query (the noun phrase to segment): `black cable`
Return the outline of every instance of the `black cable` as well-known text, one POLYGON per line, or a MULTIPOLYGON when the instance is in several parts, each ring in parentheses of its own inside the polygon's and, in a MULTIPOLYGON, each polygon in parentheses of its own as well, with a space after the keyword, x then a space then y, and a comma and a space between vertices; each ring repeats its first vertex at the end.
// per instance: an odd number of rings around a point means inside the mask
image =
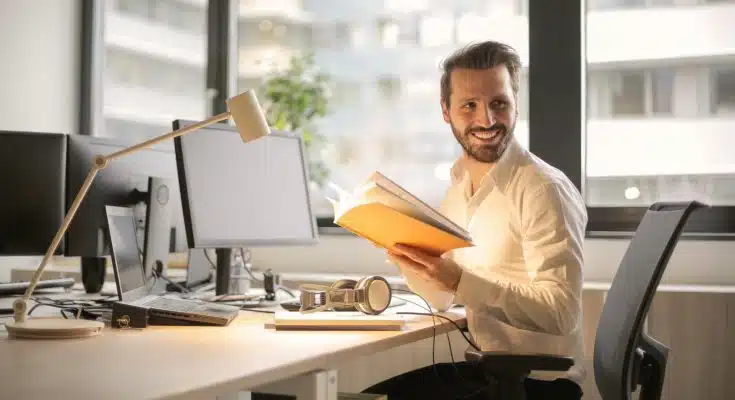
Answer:
MULTIPOLYGON (((393 289, 391 290, 412 294, 420 298, 426 305, 426 309, 429 313, 420 313, 423 315, 427 315, 432 317, 433 328, 432 341, 432 368, 437 378, 437 383, 445 389, 441 383, 442 379, 436 366, 435 352, 436 342, 436 318, 438 315, 434 314, 429 303, 426 299, 410 290, 398 289, 393 289)), ((452 362, 451 364, 460 380, 465 381, 456 365, 451 347, 451 340, 448 331, 447 333, 447 339, 449 344, 450 358, 452 362)), ((402 299, 423 309, 424 307, 408 299, 402 299)))
POLYGON ((252 312, 261 313, 274 314, 277 312, 270 310, 265 310, 255 309, 246 307, 242 307, 240 309, 252 312))
POLYGON ((80 300, 66 300, 62 299, 58 300, 50 299, 46 297, 37 297, 31 298, 35 303, 28 311, 28 316, 30 316, 35 309, 42 306, 54 307, 60 309, 63 318, 68 319, 67 312, 72 312, 75 318, 79 319, 81 315, 91 310, 106 310, 110 309, 110 306, 104 305, 89 305, 88 301, 80 300))
POLYGON ((296 298, 297 296, 290 290, 285 287, 279 285, 278 288, 278 289, 283 291, 290 295, 292 298, 296 298))
MULTIPOLYGON (((439 383, 442 381, 436 368, 435 357, 435 349, 436 323, 434 317, 445 319, 454 325, 468 344, 479 351, 480 350, 479 346, 472 341, 455 321, 448 317, 434 313, 431 309, 430 305, 426 299, 412 291, 403 289, 392 288, 393 291, 407 293, 419 297, 426 305, 428 313, 418 312, 396 312, 396 314, 403 315, 415 315, 432 316, 433 325, 432 352, 432 366, 439 383)), ((446 333, 452 366, 455 372, 461 381, 469 383, 461 374, 456 364, 453 354, 449 332, 446 333)), ((458 399, 463 399, 475 395, 487 389, 487 387, 477 390, 458 399)), ((400 298, 403 300, 423 308, 425 308, 419 304, 406 298, 400 298)))
POLYGON ((204 254, 212 269, 215 270, 216 270, 216 265, 215 263, 211 258, 207 249, 203 249, 204 254))
MULTIPOLYGON (((455 370, 458 376, 462 379, 461 375, 456 367, 456 362, 453 355, 453 351, 450 336, 448 331, 446 335, 450 357, 455 370)), ((409 299, 403 298, 399 298, 405 301, 413 304, 423 308, 421 305, 409 299)), ((430 315, 438 317, 442 317, 443 316, 422 313, 422 315, 430 315)), ((459 329, 458 325, 452 321, 455 326, 459 329)), ((431 312, 430 306, 427 311, 431 312)), ((396 314, 404 314, 399 312, 396 314)))
MULTIPOLYGON (((165 276, 159 272, 156 268, 152 268, 152 274, 155 280, 159 278, 174 286, 183 293, 191 293, 191 290, 165 276)), ((154 280, 154 284, 155 286, 155 282, 154 280)))
POLYGON ((416 315, 434 316, 440 318, 444 319, 448 321, 453 324, 462 335, 469 345, 480 352, 481 350, 477 344, 476 344, 468 337, 466 335, 462 329, 455 321, 448 317, 441 315, 429 313, 413 312, 397 312, 397 314, 416 315))
MULTIPOLYGON (((431 312, 431 309, 428 301, 421 296, 409 290, 399 289, 394 288, 391 290, 406 293, 414 295, 418 297, 426 303, 429 311, 429 313, 407 312, 397 312, 397 314, 417 315, 432 316, 444 319, 448 321, 453 324, 462 335, 466 342, 476 350, 481 351, 478 345, 471 340, 464 332, 463 330, 455 321, 448 317, 431 312)), ((407 299, 403 298, 401 299, 413 304, 417 304, 416 303, 407 299)))

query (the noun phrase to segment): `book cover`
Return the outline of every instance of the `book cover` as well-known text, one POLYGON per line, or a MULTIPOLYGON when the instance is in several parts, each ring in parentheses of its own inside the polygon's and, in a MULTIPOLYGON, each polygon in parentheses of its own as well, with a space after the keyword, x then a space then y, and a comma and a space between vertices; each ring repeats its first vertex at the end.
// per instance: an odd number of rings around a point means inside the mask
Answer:
POLYGON ((334 207, 335 223, 351 232, 372 242, 377 246, 389 249, 399 243, 418 247, 435 256, 439 256, 453 249, 472 246, 472 240, 468 232, 397 184, 378 172, 374 172, 368 180, 352 192, 348 192, 332 184, 339 194, 339 200, 329 199, 334 207))

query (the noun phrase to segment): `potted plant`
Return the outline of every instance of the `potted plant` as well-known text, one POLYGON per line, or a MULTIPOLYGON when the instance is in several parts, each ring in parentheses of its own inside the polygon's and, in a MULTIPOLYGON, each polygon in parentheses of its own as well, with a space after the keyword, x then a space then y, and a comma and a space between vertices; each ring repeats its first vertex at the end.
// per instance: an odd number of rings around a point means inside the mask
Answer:
POLYGON ((329 91, 329 77, 315 67, 313 54, 309 53, 301 56, 296 56, 292 58, 288 67, 281 71, 275 71, 268 75, 260 89, 259 97, 263 99, 266 118, 270 126, 275 129, 294 132, 302 135, 309 158, 309 174, 311 182, 321 188, 329 177, 329 170, 321 158, 319 153, 324 144, 324 137, 316 131, 314 124, 315 119, 326 115, 329 91))

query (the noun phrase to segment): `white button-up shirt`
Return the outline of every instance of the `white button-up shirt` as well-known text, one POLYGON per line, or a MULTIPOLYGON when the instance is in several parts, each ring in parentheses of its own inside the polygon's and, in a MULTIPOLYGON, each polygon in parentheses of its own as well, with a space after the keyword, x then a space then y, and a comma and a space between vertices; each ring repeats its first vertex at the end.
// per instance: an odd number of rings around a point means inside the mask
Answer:
POLYGON ((567 372, 532 372, 531 377, 539 379, 569 378, 581 384, 585 374, 581 364, 584 350, 583 343, 581 297, 582 293, 583 241, 587 218, 585 202, 576 188, 565 175, 525 149, 514 138, 496 164, 483 178, 475 193, 471 194, 471 179, 460 158, 452 168, 452 183, 441 206, 442 213, 470 232, 475 246, 451 251, 443 256, 453 258, 464 270, 455 294, 443 293, 410 274, 405 277, 408 286, 440 310, 445 310, 453 303, 465 305, 469 330, 475 341, 484 350, 517 353, 540 353, 574 357, 575 365, 567 372))

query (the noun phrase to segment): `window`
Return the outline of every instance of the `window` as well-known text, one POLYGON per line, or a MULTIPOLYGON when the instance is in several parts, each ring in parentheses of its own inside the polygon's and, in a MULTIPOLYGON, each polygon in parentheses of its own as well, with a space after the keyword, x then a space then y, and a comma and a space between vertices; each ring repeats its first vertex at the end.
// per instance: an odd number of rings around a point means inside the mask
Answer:
POLYGON ((102 122, 93 134, 111 137, 127 137, 131 140, 140 140, 170 131, 172 120, 179 118, 200 120, 207 116, 206 77, 206 2, 184 2, 169 0, 138 1, 134 0, 119 0, 104 8, 104 65, 102 75, 102 122))
POLYGON ((673 96, 675 71, 669 68, 629 69, 596 70, 590 71, 588 75, 588 93, 587 97, 589 112, 594 118, 636 118, 653 116, 657 117, 670 115, 673 111, 673 96))
MULTIPOLYGON (((518 13, 526 2, 517 0, 451 1, 436 2, 417 0, 350 2, 346 1, 306 0, 302 1, 279 1, 279 9, 271 8, 270 18, 285 26, 288 32, 294 30, 306 32, 306 41, 277 41, 264 43, 255 18, 239 20, 240 89, 263 89, 272 73, 287 71, 292 57, 313 56, 313 66, 301 76, 306 83, 318 72, 329 76, 326 92, 328 99, 326 115, 314 119, 309 129, 325 139, 309 148, 311 160, 323 162, 330 172, 327 181, 315 182, 313 199, 316 215, 331 221, 332 208, 325 197, 333 194, 326 183, 332 182, 349 189, 378 169, 431 204, 437 206, 448 184, 448 167, 460 153, 460 148, 442 117, 439 102, 439 62, 454 49, 471 41, 494 39, 506 41, 517 49, 527 64, 526 18, 518 13), (249 63, 266 55, 275 61, 266 68, 245 68, 249 63)), ((528 82, 523 81, 520 96, 520 118, 515 132, 521 143, 527 146, 528 82)))
POLYGON ((716 115, 735 115, 735 68, 729 69, 719 69, 714 71, 712 81, 713 87, 712 94, 713 92, 712 112, 716 115))
MULTIPOLYGON (((730 186, 735 178, 735 118, 735 59, 721 57, 735 45, 735 37, 724 41, 718 33, 735 19, 735 2, 689 1, 658 1, 596 0, 589 3, 586 22, 587 120, 584 142, 584 194, 591 211, 590 225, 594 231, 596 212, 613 212, 622 208, 642 208, 659 201, 701 200, 717 207, 735 206, 735 194, 730 186), (649 21, 657 20, 655 30, 649 21), (702 8, 705 3, 718 3, 702 8), (665 11, 656 7, 666 5, 665 11)), ((625 229, 635 229, 634 223, 625 229)))
POLYGON ((651 110, 654 115, 660 115, 671 114, 673 110, 674 83, 675 73, 672 69, 664 68, 652 70, 650 73, 649 77, 651 92, 651 110))
POLYGON ((616 74, 615 78, 609 82, 611 89, 611 112, 613 116, 636 116, 645 114, 645 75, 641 72, 621 71, 616 74))

